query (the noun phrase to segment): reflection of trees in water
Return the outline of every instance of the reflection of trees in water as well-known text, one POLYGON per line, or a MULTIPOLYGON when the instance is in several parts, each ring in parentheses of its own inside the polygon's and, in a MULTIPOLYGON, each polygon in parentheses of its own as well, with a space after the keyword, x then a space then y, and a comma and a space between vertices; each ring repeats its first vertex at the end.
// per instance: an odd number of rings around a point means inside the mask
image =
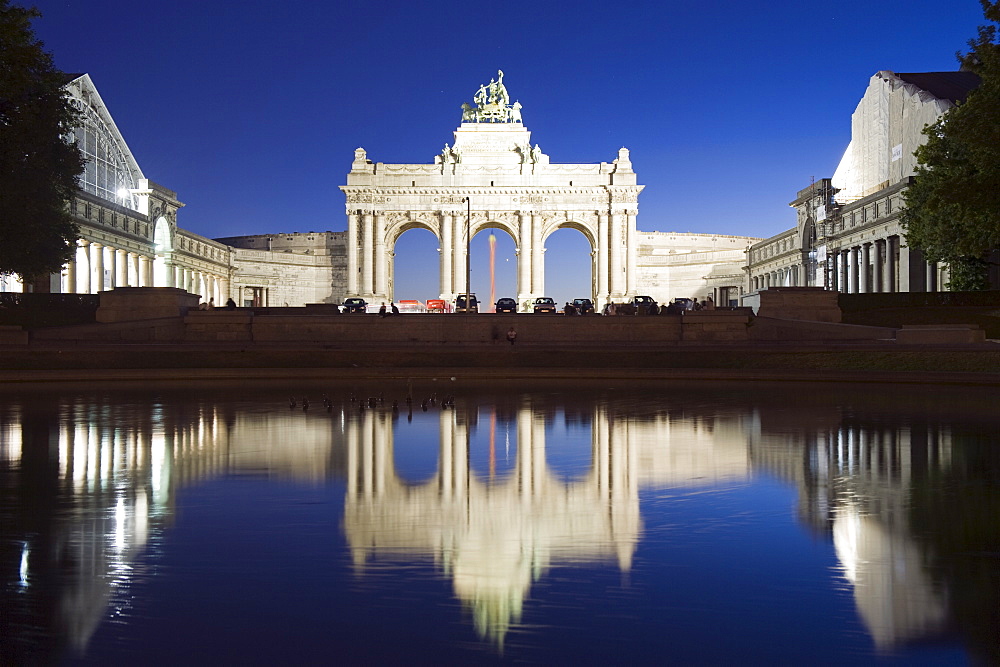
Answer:
POLYGON ((945 469, 931 471, 931 476, 912 485, 912 505, 909 526, 917 541, 926 547, 931 573, 950 592, 950 607, 956 624, 968 638, 970 648, 985 664, 1000 664, 1000 541, 1000 442, 995 431, 971 432, 953 438, 952 464, 945 469))

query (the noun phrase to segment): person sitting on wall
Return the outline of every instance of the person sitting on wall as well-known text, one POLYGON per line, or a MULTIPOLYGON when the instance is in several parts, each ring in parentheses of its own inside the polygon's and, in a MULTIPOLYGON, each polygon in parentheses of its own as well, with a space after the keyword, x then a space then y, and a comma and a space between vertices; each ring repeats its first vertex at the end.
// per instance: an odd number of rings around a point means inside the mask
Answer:
POLYGON ((230 310, 234 310, 236 307, 236 303, 232 297, 229 297, 226 303, 226 308, 230 310))
POLYGON ((203 311, 208 310, 208 304, 203 301, 199 303, 198 310, 203 311))
POLYGON ((399 309, 394 302, 391 302, 391 311, 392 315, 399 315, 400 313, 399 309))
POLYGON ((379 310, 378 314, 380 318, 383 318, 387 316, 387 310, 386 306, 383 301, 379 310))
POLYGON ((211 297, 208 303, 207 309, 210 310, 215 310, 214 297, 211 297))

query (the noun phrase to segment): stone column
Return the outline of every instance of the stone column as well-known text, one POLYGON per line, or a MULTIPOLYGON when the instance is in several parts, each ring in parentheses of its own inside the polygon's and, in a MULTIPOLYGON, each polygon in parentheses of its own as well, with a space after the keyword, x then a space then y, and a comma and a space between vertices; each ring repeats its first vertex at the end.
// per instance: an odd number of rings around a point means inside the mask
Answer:
POLYGON ((598 213, 597 261, 597 301, 594 309, 600 312, 608 301, 609 289, 609 221, 607 213, 598 213))
POLYGON ((118 249, 114 251, 117 256, 116 262, 115 287, 123 287, 128 286, 128 253, 124 250, 118 249))
POLYGON ((848 250, 848 266, 849 276, 848 289, 849 293, 858 293, 859 289, 859 273, 860 247, 854 246, 848 250))
POLYGON ((374 219, 375 247, 376 251, 375 256, 375 290, 379 299, 389 300, 388 280, 389 260, 387 249, 385 234, 385 218, 383 214, 377 213, 374 219))
POLYGON ((612 213, 610 219, 609 242, 609 262, 610 266, 609 277, 609 300, 614 301, 620 301, 624 295, 623 282, 623 250, 622 237, 622 213, 612 213))
POLYGON ((78 268, 76 254, 79 249, 78 245, 73 256, 66 265, 66 276, 65 293, 76 293, 77 289, 77 272, 78 268))
POLYGON ((626 211, 624 215, 624 222, 626 226, 626 244, 624 250, 624 255, 626 266, 626 294, 633 296, 639 293, 638 288, 636 270, 636 263, 635 259, 638 255, 637 236, 635 222, 635 211, 626 211))
POLYGON ((103 290, 104 252, 103 245, 96 243, 90 243, 91 274, 91 293, 95 294, 103 290))
POLYGON ((347 255, 347 282, 346 287, 348 296, 353 296, 359 294, 358 276, 359 278, 358 261, 358 234, 359 216, 353 213, 348 215, 348 228, 346 249, 347 255))
POLYGON ((885 267, 886 271, 885 280, 886 292, 894 292, 898 291, 897 286, 897 252, 899 248, 898 244, 899 236, 890 236, 886 241, 886 256, 885 267))
POLYGON ((849 274, 848 267, 848 250, 841 249, 838 252, 837 258, 839 274, 838 285, 839 291, 843 293, 849 293, 849 282, 848 278, 849 274))
POLYGON ((452 272, 453 262, 452 234, 453 216, 451 212, 442 211, 441 214, 439 241, 440 247, 440 293, 443 298, 450 300, 453 296, 453 276, 452 272))
POLYGON ((543 220, 541 215, 533 212, 532 217, 533 221, 532 226, 532 247, 531 276, 532 294, 536 296, 544 296, 544 247, 542 237, 543 220))
POLYGON ((136 253, 129 253, 129 286, 139 287, 142 283, 141 262, 141 257, 136 253))
POLYGON ((364 213, 362 220, 362 267, 360 279, 358 286, 362 295, 369 297, 374 296, 373 271, 374 236, 373 223, 374 216, 370 213, 364 213))
POLYGON ((871 243, 864 243, 861 247, 861 264, 859 272, 859 293, 868 293, 872 291, 869 279, 869 268, 871 264, 871 243))
POLYGON ((884 291, 884 270, 885 248, 885 241, 880 239, 874 242, 874 250, 873 267, 872 271, 873 279, 872 291, 875 293, 880 293, 884 291))
POLYGON ((144 287, 151 286, 152 281, 151 276, 152 261, 144 255, 140 255, 136 254, 136 271, 137 279, 136 286, 144 287))
POLYGON ((453 268, 452 273, 454 292, 451 298, 460 293, 465 293, 466 288, 465 284, 466 268, 465 262, 466 252, 466 216, 455 215, 452 220, 453 227, 452 240, 452 250, 453 268))
POLYGON ((519 214, 520 218, 518 248, 518 283, 517 287, 519 307, 517 311, 521 312, 523 301, 532 297, 531 277, 532 273, 532 237, 533 217, 531 212, 522 210, 519 214))
POLYGON ((93 283, 92 269, 93 261, 92 252, 89 241, 80 240, 77 255, 78 262, 82 265, 80 269, 77 273, 78 284, 77 293, 84 294, 90 294, 93 283))

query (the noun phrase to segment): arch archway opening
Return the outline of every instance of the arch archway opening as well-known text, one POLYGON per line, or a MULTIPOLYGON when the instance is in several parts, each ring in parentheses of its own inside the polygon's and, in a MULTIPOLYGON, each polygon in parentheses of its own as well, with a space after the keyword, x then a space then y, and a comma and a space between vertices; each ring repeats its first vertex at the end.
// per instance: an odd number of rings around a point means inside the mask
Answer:
POLYGON ((566 302, 571 302, 577 298, 586 298, 595 299, 593 250, 590 240, 580 230, 564 226, 545 238, 545 296, 553 297, 558 308, 562 308, 566 302))
POLYGON ((169 225, 165 218, 161 217, 156 220, 154 227, 154 240, 153 281, 153 286, 160 287, 168 287, 173 286, 169 275, 168 258, 173 251, 172 238, 169 225))
POLYGON ((389 291, 392 299, 397 303, 401 300, 416 300, 425 304, 428 299, 438 298, 440 291, 440 244, 436 235, 429 230, 421 227, 415 227, 402 232, 394 244, 390 275, 391 286, 389 291))
POLYGON ((474 233, 471 245, 471 291, 476 294, 480 305, 480 312, 494 312, 496 300, 504 297, 517 298, 517 271, 518 259, 515 242, 512 236, 504 229, 487 226, 474 233), (493 249, 491 254, 491 235, 493 249))

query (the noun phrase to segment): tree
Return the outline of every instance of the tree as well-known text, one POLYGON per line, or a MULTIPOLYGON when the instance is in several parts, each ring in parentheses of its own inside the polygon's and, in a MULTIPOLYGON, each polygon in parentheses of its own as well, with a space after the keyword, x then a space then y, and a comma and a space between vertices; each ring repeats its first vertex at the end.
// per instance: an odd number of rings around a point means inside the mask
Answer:
MULTIPOLYGON (((970 53, 957 55, 963 68, 979 74, 982 83, 967 96, 966 100, 945 112, 936 122, 923 130, 928 139, 915 153, 918 163, 914 180, 905 193, 906 207, 901 216, 908 244, 920 249, 928 260, 949 263, 951 275, 949 288, 954 290, 987 289, 987 256, 1000 247, 1000 46, 997 42, 997 25, 984 25, 979 28, 977 37, 969 42, 970 53)), ((986 20, 1000 24, 1000 0, 980 0, 986 20)))
POLYGON ((66 205, 75 193, 85 161, 77 145, 70 140, 73 130, 80 122, 80 115, 70 104, 64 88, 68 76, 56 69, 31 29, 31 20, 40 16, 39 11, 10 5, 9 0, 0 0, 0 275, 18 274, 26 281, 57 271, 75 252, 78 229, 66 205))

